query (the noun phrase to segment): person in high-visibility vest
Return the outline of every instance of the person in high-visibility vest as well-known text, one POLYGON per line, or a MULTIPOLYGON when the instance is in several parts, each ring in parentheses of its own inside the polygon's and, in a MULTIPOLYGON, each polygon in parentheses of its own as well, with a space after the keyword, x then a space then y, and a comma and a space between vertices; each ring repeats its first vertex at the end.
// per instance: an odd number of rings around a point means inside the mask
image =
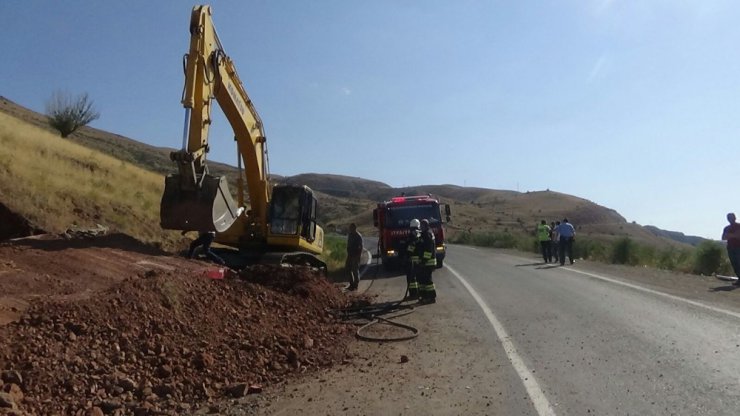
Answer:
POLYGON ((538 225, 537 230, 538 241, 539 241, 544 262, 548 263, 552 262, 551 241, 551 228, 547 224, 546 220, 541 220, 541 223, 538 225))
POLYGON ((417 300, 419 296, 419 285, 417 279, 417 274, 419 267, 420 258, 417 252, 417 247, 421 242, 420 222, 417 218, 410 221, 410 230, 406 248, 406 263, 407 295, 406 299, 413 300, 417 300))
POLYGON ((436 259, 436 246, 434 234, 430 228, 428 219, 424 219, 420 221, 421 229, 421 240, 417 250, 420 259, 419 267, 417 275, 419 286, 420 303, 427 304, 436 302, 436 291, 435 286, 432 280, 432 274, 435 269, 437 264, 436 259))

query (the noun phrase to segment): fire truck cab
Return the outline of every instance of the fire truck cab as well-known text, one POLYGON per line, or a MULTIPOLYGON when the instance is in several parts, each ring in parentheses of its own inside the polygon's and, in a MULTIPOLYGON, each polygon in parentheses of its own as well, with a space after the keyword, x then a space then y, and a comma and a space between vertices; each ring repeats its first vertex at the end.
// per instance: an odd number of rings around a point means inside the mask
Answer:
MULTIPOLYGON (((446 252, 445 234, 439 200, 429 195, 422 196, 402 196, 394 197, 389 200, 378 203, 377 208, 373 210, 374 225, 378 228, 378 254, 384 266, 391 269, 403 264, 406 254, 406 247, 410 233, 410 220, 415 219, 427 219, 435 236, 436 246, 437 268, 442 267, 446 252)), ((450 222, 450 208, 449 204, 444 204, 444 214, 446 222, 450 222)))

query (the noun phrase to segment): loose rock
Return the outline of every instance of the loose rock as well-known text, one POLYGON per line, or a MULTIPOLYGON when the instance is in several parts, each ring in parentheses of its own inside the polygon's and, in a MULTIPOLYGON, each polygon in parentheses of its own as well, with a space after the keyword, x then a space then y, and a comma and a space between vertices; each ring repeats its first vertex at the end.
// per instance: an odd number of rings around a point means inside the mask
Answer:
POLYGON ((136 275, 82 302, 39 300, 31 306, 17 324, 0 327, 0 356, 6 357, 5 368, 23 368, 25 378, 16 371, 2 371, 3 389, 12 384, 26 397, 21 402, 5 392, 5 404, 33 414, 74 414, 78 409, 89 414, 97 408, 107 414, 186 414, 223 394, 235 397, 262 392, 262 386, 280 382, 295 374, 318 369, 332 362, 338 362, 353 333, 354 327, 334 320, 327 310, 348 306, 349 299, 319 273, 308 268, 255 266, 240 274, 239 279, 212 280, 183 270, 165 271, 143 278, 136 275), (227 393, 232 380, 250 379, 227 393))

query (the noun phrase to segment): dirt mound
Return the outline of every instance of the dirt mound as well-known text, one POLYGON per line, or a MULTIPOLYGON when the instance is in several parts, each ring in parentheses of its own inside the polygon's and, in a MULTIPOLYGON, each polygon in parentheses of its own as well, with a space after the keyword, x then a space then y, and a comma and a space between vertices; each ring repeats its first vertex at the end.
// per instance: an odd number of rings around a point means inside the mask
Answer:
POLYGON ((164 255, 158 248, 140 242, 126 235, 114 234, 94 238, 68 239, 46 234, 0 243, 0 325, 17 320, 32 300, 49 297, 59 300, 74 300, 84 299, 125 279, 152 270, 177 270, 183 268, 191 270, 201 270, 207 265, 197 262, 188 262, 180 258, 164 255))
POLYGON ((243 279, 210 280, 201 273, 151 270, 138 277, 130 277, 93 297, 76 302, 42 301, 31 306, 18 322, 0 328, 0 367, 6 387, 18 384, 22 393, 20 408, 34 414, 72 414, 96 407, 109 414, 187 413, 205 403, 223 396, 239 396, 247 393, 250 385, 277 383, 292 374, 327 366, 340 359, 353 329, 332 319, 326 309, 346 306, 347 298, 321 275, 309 269, 258 266, 242 272, 243 279))

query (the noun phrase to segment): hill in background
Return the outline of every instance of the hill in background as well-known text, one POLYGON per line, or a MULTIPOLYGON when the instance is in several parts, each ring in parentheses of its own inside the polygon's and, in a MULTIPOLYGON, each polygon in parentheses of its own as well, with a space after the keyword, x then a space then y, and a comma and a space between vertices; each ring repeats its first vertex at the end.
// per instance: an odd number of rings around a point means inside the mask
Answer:
MULTIPOLYGON (((307 185, 315 190, 320 201, 319 221, 330 231, 343 231, 350 222, 355 222, 364 233, 373 235, 372 211, 378 202, 398 195, 431 194, 440 198, 441 202, 449 204, 452 210, 452 221, 447 227, 452 238, 462 233, 510 233, 516 235, 530 235, 540 220, 553 221, 567 217, 577 228, 579 235, 609 241, 626 235, 639 242, 657 246, 681 244, 698 244, 702 239, 649 226, 645 227, 627 221, 614 210, 582 198, 552 191, 520 192, 448 185, 423 185, 396 189, 382 182, 334 174, 307 173, 290 177, 272 176, 273 181, 307 185)), ((142 169, 158 174, 163 185, 163 175, 176 171, 169 158, 170 148, 156 147, 112 133, 84 126, 66 140, 111 156, 142 169)), ((0 96, 0 112, 54 134, 54 130, 47 126, 46 117, 0 96)), ((209 166, 214 174, 227 176, 234 191, 238 172, 234 166, 210 161, 209 166)), ((154 200, 151 204, 151 227, 158 228, 158 207, 154 200)), ((78 220, 83 222, 90 219, 91 213, 79 213, 78 220)), ((37 216, 30 217, 37 222, 28 226, 43 228, 37 216)), ((20 215, 24 215, 22 207, 14 207, 20 215)), ((13 195, 0 195, 4 199, 13 199, 13 195)), ((6 200, 0 200, 3 204, 8 205, 6 200)))

